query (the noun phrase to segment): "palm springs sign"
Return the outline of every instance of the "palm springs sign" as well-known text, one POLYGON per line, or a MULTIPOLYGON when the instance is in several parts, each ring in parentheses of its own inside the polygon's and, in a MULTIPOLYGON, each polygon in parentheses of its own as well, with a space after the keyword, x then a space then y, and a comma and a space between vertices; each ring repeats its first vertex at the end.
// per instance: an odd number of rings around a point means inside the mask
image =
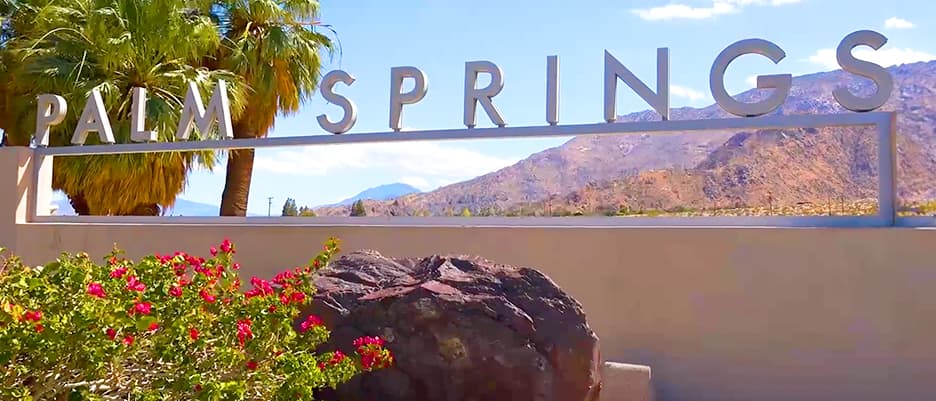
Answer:
MULTIPOLYGON (((730 63, 741 55, 754 54, 763 56, 778 64, 787 54, 777 45, 764 39, 746 39, 731 44, 716 57, 710 72, 710 90, 717 104, 727 112, 740 117, 754 117, 770 113, 782 105, 792 88, 792 74, 760 75, 756 80, 758 89, 774 89, 770 97, 754 103, 739 102, 725 90, 724 75, 730 63)), ((870 79, 876 84, 876 91, 868 97, 858 97, 842 86, 833 91, 833 97, 845 109, 858 112, 872 111, 884 105, 893 90, 893 79, 885 68, 874 63, 857 59, 851 52, 856 47, 866 45, 878 51, 888 39, 877 31, 863 30, 848 34, 838 45, 836 55, 838 64, 844 71, 870 79)), ((604 120, 609 123, 616 120, 616 93, 618 81, 622 81, 653 108, 665 120, 669 120, 669 50, 661 47, 657 53, 657 80, 655 92, 606 50, 604 56, 604 120)), ((221 138, 228 139, 233 137, 226 83, 219 80, 205 108, 195 83, 189 83, 175 137, 182 140, 188 139, 194 126, 201 132, 208 132, 217 122, 221 138)), ((479 104, 492 122, 499 127, 506 127, 506 122, 493 103, 493 99, 504 87, 503 71, 491 61, 470 61, 465 63, 464 94, 464 125, 470 129, 476 126, 476 111, 479 104), (481 89, 476 86, 480 74, 489 74, 491 83, 481 89)), ((401 131, 403 106, 418 103, 428 92, 428 78, 416 67, 391 67, 391 80, 389 126, 395 132, 401 131), (405 78, 414 81, 414 88, 404 93, 402 88, 405 78)), ((323 77, 320 87, 322 97, 341 108, 343 113, 339 120, 333 121, 323 114, 317 117, 320 126, 328 132, 339 134, 349 131, 356 122, 357 107, 350 99, 335 92, 336 83, 351 85, 356 79, 344 71, 335 69, 323 77)), ((71 144, 83 145, 89 133, 96 132, 101 142, 110 144, 116 142, 99 92, 93 89, 86 103, 71 138, 71 144)), ((64 121, 68 108, 65 99, 58 95, 42 94, 38 98, 35 138, 40 146, 48 146, 50 128, 64 121)), ((131 140, 137 142, 153 142, 157 140, 156 131, 145 129, 145 114, 146 92, 144 88, 133 88, 131 114, 131 140)), ((558 125, 559 97, 559 56, 549 56, 547 60, 546 105, 546 121, 551 125, 558 125)))

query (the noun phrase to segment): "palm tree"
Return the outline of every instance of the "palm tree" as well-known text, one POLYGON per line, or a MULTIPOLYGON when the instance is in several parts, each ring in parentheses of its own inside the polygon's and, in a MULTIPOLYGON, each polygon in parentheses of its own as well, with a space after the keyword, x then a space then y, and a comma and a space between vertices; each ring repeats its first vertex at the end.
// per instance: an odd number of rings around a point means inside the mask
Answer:
MULTIPOLYGON (((1 128, 8 133, 11 144, 27 145, 32 133, 36 109, 35 96, 40 93, 56 93, 66 98, 70 109, 65 122, 51 129, 50 146, 66 146, 85 101, 93 89, 100 91, 118 143, 130 142, 131 90, 135 87, 145 87, 149 98, 145 109, 147 129, 156 129, 160 141, 173 141, 188 80, 194 82, 205 97, 219 79, 228 82, 233 116, 238 116, 243 109, 243 85, 239 77, 223 70, 200 67, 205 55, 218 53, 222 43, 212 20, 187 12, 187 2, 180 0, 58 0, 52 6, 51 1, 32 0, 15 12, 11 19, 30 28, 15 32, 4 48, 4 74, 14 78, 12 86, 5 90, 2 114, 1 128)), ((53 188, 64 190, 78 214, 152 215, 173 204, 177 195, 184 190, 188 173, 195 167, 212 168, 216 151, 202 151, 92 156, 56 157, 53 164, 53 188)), ((210 137, 216 133, 194 133, 194 139, 210 137)), ((92 134, 88 142, 97 141, 92 134)))
MULTIPOLYGON (((229 46, 222 47, 218 60, 209 60, 208 66, 224 68, 240 76, 250 89, 244 112, 240 118, 233 118, 234 138, 253 138, 266 136, 274 124, 277 115, 285 115, 296 112, 304 101, 312 96, 320 79, 321 51, 333 49, 331 40, 313 29, 319 9, 319 1, 313 0, 217 0, 211 9, 229 46)), ((253 149, 231 151, 228 155, 226 179, 220 211, 221 216, 246 216, 254 157, 253 149)))

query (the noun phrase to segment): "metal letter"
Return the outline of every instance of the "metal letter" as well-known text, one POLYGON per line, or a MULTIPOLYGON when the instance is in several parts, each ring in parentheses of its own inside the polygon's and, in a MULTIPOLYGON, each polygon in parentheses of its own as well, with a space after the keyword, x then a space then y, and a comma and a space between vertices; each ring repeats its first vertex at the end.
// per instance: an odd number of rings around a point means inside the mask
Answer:
POLYGON ((206 111, 203 105, 201 96, 195 83, 189 82, 176 134, 177 139, 186 140, 190 135, 193 123, 198 129, 200 134, 204 136, 210 132, 213 122, 217 119, 220 137, 225 140, 233 138, 230 110, 225 81, 219 80, 214 89, 206 111))
POLYGON ((559 59, 557 55, 547 56, 547 88, 546 111, 546 120, 551 125, 557 125, 559 121, 558 113, 559 111, 559 59))
POLYGON ((428 81, 426 76, 422 71, 415 67, 405 67, 395 67, 391 69, 390 120, 390 128, 396 131, 401 131, 401 119, 402 109, 404 104, 413 104, 422 100, 426 95, 428 88, 428 81), (412 78, 414 81, 414 88, 408 93, 401 93, 404 78, 412 78))
POLYGON ((131 117, 130 133, 131 135, 131 141, 140 142, 154 142, 158 140, 157 134, 155 130, 145 131, 146 104, 146 89, 141 87, 133 87, 132 92, 131 117))
POLYGON ((476 124, 476 109, 478 101, 493 123, 499 127, 503 127, 506 125, 503 118, 492 103, 491 99, 502 91, 504 85, 503 78, 503 74, 500 68, 492 62, 486 61, 472 61, 466 62, 465 69, 464 124, 469 128, 474 128, 476 124), (487 87, 480 89, 475 88, 478 76, 481 72, 488 73, 491 77, 491 82, 487 87))
POLYGON ((605 121, 610 123, 616 121, 616 96, 617 80, 621 79, 657 112, 663 120, 669 120, 669 53, 667 48, 657 48, 657 93, 654 92, 606 50, 605 55, 604 94, 604 113, 605 121))
POLYGON ((47 94, 42 94, 37 97, 37 105, 36 130, 34 134, 34 138, 38 146, 48 146, 51 126, 59 124, 64 120, 67 112, 67 101, 62 97, 57 95, 47 94))
POLYGON ((753 117, 769 113, 781 106, 789 94, 792 84, 792 74, 784 74, 757 76, 757 89, 776 89, 766 100, 754 103, 746 103, 735 100, 727 91, 724 84, 724 76, 729 64, 735 59, 742 55, 749 54, 758 54, 767 57, 776 64, 786 57, 785 52, 777 45, 769 41, 761 39, 747 39, 736 42, 725 49, 720 53, 713 64, 710 75, 710 85, 713 97, 718 105, 727 112, 741 117, 753 117))
POLYGON ((833 96, 840 105, 849 110, 859 112, 871 111, 884 105, 890 97, 894 87, 893 78, 887 70, 879 65, 871 62, 856 59, 851 53, 853 48, 862 45, 866 45, 878 51, 887 42, 887 38, 881 34, 870 30, 863 30, 854 32, 845 37, 837 48, 837 61, 844 71, 871 79, 877 86, 876 92, 868 98, 861 98, 850 93, 846 87, 841 86, 833 91, 833 96))
POLYGON ((85 144, 89 132, 95 131, 97 132, 101 143, 113 144, 115 142, 112 130, 99 90, 96 88, 92 90, 77 124, 71 140, 71 144, 80 145, 85 144))
POLYGON ((320 89, 321 94, 328 102, 333 103, 341 107, 344 112, 342 119, 336 123, 331 123, 325 114, 317 116, 317 120, 323 129, 334 134, 341 134, 350 130, 356 122, 357 110, 356 105, 349 99, 341 95, 334 93, 333 88, 337 82, 341 82, 347 85, 351 85, 356 79, 343 70, 336 70, 330 72, 323 77, 320 89))

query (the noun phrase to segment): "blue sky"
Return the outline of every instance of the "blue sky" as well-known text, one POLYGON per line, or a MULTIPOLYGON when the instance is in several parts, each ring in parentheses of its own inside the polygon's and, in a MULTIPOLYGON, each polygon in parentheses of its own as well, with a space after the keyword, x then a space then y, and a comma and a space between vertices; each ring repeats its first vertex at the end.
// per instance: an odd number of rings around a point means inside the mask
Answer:
MULTIPOLYGON (((560 125, 602 122, 603 51, 607 49, 654 89, 656 47, 670 48, 672 106, 704 106, 712 103, 707 78, 712 61, 723 48, 737 40, 763 37, 784 48, 788 57, 778 65, 758 56, 744 56, 730 66, 726 79, 729 92, 736 93, 753 87, 752 78, 755 74, 790 73, 797 75, 836 68, 833 50, 846 34, 863 28, 882 32, 890 41, 881 51, 859 50, 857 56, 887 65, 935 59, 936 3, 931 0, 868 1, 864 0, 687 0, 605 1, 511 0, 440 1, 436 0, 322 0, 322 22, 336 28, 342 51, 325 66, 325 71, 344 69, 357 79, 349 88, 339 83, 336 91, 351 98, 358 107, 358 121, 350 133, 388 131, 390 70, 394 66, 416 66, 428 75, 429 92, 421 102, 403 107, 403 126, 412 129, 461 128, 465 61, 486 60, 496 63, 504 72, 504 90, 493 100, 509 126, 545 125, 545 72, 547 55, 560 56, 560 125)), ((512 164, 538 151, 561 144, 565 138, 542 139, 426 142, 265 149, 258 151, 249 203, 250 213, 267 214, 267 197, 273 197, 274 215, 289 196, 302 206, 335 202, 369 187, 403 181, 425 190, 471 178, 512 164)), ((279 118, 271 136, 328 135, 316 122, 316 116, 325 112, 335 121, 341 111, 317 95, 295 115, 279 118)), ((223 164, 211 172, 195 172, 182 198, 218 205, 225 172, 223 164)), ((647 109, 648 105, 621 84, 618 102, 618 114, 647 109)), ((492 126, 479 107, 478 127, 492 126)))

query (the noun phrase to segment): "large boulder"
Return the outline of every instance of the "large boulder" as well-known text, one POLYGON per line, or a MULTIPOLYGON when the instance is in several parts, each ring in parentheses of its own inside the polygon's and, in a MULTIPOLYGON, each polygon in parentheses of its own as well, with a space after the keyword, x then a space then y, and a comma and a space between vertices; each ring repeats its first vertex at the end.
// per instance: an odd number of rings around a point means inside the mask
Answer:
POLYGON ((335 390, 320 395, 325 399, 353 401, 597 401, 600 389, 600 359, 597 335, 588 327, 581 305, 546 276, 533 269, 505 266, 474 257, 434 256, 418 259, 391 259, 373 251, 357 251, 335 261, 316 278, 317 291, 309 313, 318 314, 332 331, 331 341, 322 348, 353 352, 352 340, 364 335, 383 337, 396 359, 396 366, 359 376, 335 390))

